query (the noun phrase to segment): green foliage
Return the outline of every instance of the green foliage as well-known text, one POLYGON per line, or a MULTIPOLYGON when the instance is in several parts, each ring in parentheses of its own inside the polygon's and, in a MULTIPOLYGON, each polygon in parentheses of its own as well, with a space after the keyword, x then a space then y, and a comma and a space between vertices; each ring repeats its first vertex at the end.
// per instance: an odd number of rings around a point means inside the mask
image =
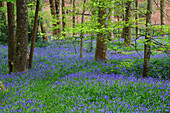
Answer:
POLYGON ((1 18, 0 23, 0 43, 2 44, 6 44, 8 41, 8 26, 6 18, 6 13, 4 12, 7 12, 6 9, 7 11, 6 7, 0 7, 0 20, 1 18))
POLYGON ((0 0, 1 1, 5 1, 13 3, 17 0, 0 0))

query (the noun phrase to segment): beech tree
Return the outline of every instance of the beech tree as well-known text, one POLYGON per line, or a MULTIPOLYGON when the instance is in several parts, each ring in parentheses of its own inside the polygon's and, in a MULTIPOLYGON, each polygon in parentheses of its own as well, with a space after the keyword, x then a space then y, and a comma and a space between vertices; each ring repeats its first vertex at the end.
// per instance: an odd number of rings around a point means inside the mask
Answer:
MULTIPOLYGON (((80 51, 80 58, 84 57, 83 56, 83 36, 82 29, 80 35, 81 40, 80 51)), ((83 4, 84 2, 83 7, 83 11, 82 15, 81 24, 85 23, 84 22, 84 19, 85 7, 86 0, 84 0, 83 4)), ((82 24, 82 28, 83 30, 83 26, 82 24)))
POLYGON ((36 36, 37 24, 38 15, 39 5, 39 0, 37 0, 36 8, 35 15, 34 25, 33 29, 33 33, 31 43, 30 53, 29 58, 29 68, 32 68, 33 66, 33 58, 34 48, 36 36))
MULTIPOLYGON (((97 33, 97 41, 95 55, 95 60, 106 61, 107 61, 107 49, 106 40, 107 36, 106 38, 106 33, 102 31, 101 31, 97 33)), ((103 1, 105 0, 99 0, 98 3, 98 23, 100 23, 100 25, 98 25, 98 29, 101 30, 103 27, 103 25, 106 29, 106 16, 103 15, 106 15, 107 11, 106 13, 106 9, 105 4, 107 3, 103 1)))
POLYGON ((62 32, 63 30, 62 36, 65 37, 65 29, 66 25, 65 18, 66 13, 65 12, 65 0, 62 0, 62 32))
POLYGON ((136 23, 136 39, 138 36, 139 32, 139 28, 137 27, 138 23, 137 18, 138 20, 139 15, 138 14, 138 0, 135 0, 136 13, 135 17, 136 23))
MULTIPOLYGON (((72 16, 73 20, 72 19, 73 26, 73 30, 75 27, 75 8, 76 8, 75 4, 75 0, 73 0, 73 18, 72 16)), ((74 29, 73 32, 73 37, 75 37, 75 39, 73 43, 75 52, 75 55, 77 53, 76 48, 76 44, 75 46, 76 39, 74 29)))
MULTIPOLYGON (((48 43, 49 41, 46 31, 45 24, 43 16, 40 16, 40 25, 42 36, 43 36, 43 40, 46 40, 48 43)), ((38 11, 41 11, 43 13, 42 9, 43 1, 41 1, 41 7, 39 8, 40 10, 38 11)))
POLYGON ((15 40, 15 27, 14 12, 14 4, 10 2, 7 2, 7 6, 8 18, 8 33, 9 31, 8 40, 8 73, 11 74, 9 73, 13 72, 13 68, 14 56, 15 40))
POLYGON ((56 11, 55 0, 49 0, 50 4, 50 6, 53 22, 52 20, 53 24, 53 35, 58 35, 58 32, 56 28, 57 27, 57 23, 54 21, 58 18, 56 18, 57 16, 56 15, 56 11))
MULTIPOLYGON (((165 11, 166 0, 160 0, 160 12, 161 16, 160 14, 161 21, 161 25, 165 25, 166 23, 166 9, 165 11)), ((162 28, 161 29, 161 33, 163 33, 164 35, 162 28)))
POLYGON ((49 40, 46 34, 45 22, 44 21, 43 17, 40 17, 41 20, 40 25, 41 29, 41 33, 43 33, 43 40, 47 40, 45 41, 49 42, 49 40))
POLYGON ((146 32, 145 36, 144 51, 144 60, 143 69, 143 73, 142 77, 144 78, 147 77, 147 76, 149 72, 150 57, 151 53, 152 53, 151 50, 151 35, 150 31, 151 33, 150 26, 151 28, 151 23, 152 9, 152 0, 147 0, 147 5, 146 20, 146 29, 145 33, 146 32))
POLYGON ((125 46, 129 46, 130 45, 132 40, 131 33, 131 26, 129 22, 129 21, 131 17, 131 7, 132 1, 127 1, 125 2, 126 4, 125 8, 126 7, 125 23, 124 32, 124 44, 125 46))
MULTIPOLYGON (((55 19, 59 20, 60 14, 59 16, 60 8, 60 0, 55 0, 56 13, 56 17, 58 17, 55 19)), ((59 26, 57 29, 58 34, 59 36, 61 32, 61 28, 59 26)), ((57 25, 60 26, 60 22, 58 20, 57 25)))
MULTIPOLYGON (((92 22, 95 21, 95 16, 97 16, 97 12, 98 8, 93 4, 97 2, 94 0, 91 1, 89 1, 89 7, 91 15, 89 15, 90 17, 90 19, 92 22)), ((92 52, 93 48, 93 44, 94 36, 95 32, 93 31, 94 32, 89 32, 91 33, 91 37, 90 48, 90 52, 92 52)))
POLYGON ((27 71, 27 67, 26 63, 27 53, 28 49, 27 51, 28 43, 28 19, 27 4, 27 0, 16 0, 17 14, 17 23, 16 40, 15 46, 14 63, 14 72, 27 71))

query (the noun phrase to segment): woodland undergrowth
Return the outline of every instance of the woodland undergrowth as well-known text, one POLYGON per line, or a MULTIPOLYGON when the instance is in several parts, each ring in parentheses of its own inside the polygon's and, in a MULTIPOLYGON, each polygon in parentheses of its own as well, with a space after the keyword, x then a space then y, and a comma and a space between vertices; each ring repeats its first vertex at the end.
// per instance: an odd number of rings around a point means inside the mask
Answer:
MULTIPOLYGON (((1 103, 0 108, 0 113, 5 113, 10 112, 14 113, 35 112, 48 112, 52 113, 57 112, 80 112, 80 111, 88 113, 97 112, 109 113, 132 112, 139 112, 144 113, 148 112, 155 113, 165 113, 170 112, 170 85, 168 79, 170 57, 163 53, 155 53, 151 55, 150 72, 147 79, 141 79, 143 66, 143 60, 137 52, 132 53, 128 52, 111 54, 115 51, 108 48, 108 64, 106 63, 94 61, 95 47, 94 47, 92 52, 87 52, 89 45, 88 41, 84 42, 83 57, 81 60, 79 57, 79 53, 74 55, 74 49, 73 44, 61 44, 60 48, 54 41, 47 45, 41 45, 41 47, 36 46, 34 53, 34 67, 26 72, 13 73, 12 75, 7 74, 7 46, 0 45, 0 78, 7 89, 7 92, 0 92, 0 99, 1 103)), ((76 45, 78 52, 80 47, 76 45)), ((142 49, 139 54, 143 55, 142 49)))

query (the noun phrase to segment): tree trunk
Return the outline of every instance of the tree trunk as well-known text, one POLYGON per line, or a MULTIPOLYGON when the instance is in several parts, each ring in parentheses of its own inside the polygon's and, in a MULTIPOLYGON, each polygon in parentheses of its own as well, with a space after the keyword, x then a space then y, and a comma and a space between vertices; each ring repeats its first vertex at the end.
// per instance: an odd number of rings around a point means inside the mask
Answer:
MULTIPOLYGON (((107 61, 107 53, 106 38, 106 33, 101 31, 102 32, 97 33, 97 40, 96 49, 95 56, 95 60, 106 61, 107 61)), ((98 29, 99 29, 101 30, 103 25, 105 28, 106 26, 106 17, 103 16, 106 15, 106 8, 104 8, 104 4, 105 4, 104 0, 99 0, 99 5, 98 3, 99 7, 98 5, 99 8, 98 13, 98 23, 100 23, 100 25, 98 25, 98 29)))
POLYGON ((94 37, 95 36, 91 35, 91 41, 90 48, 90 52, 92 52, 93 48, 93 41, 94 37))
POLYGON ((151 53, 151 44, 150 46, 151 42, 151 35, 150 31, 151 22, 152 8, 152 0, 147 0, 147 6, 146 21, 146 34, 145 38, 144 51, 144 62, 143 69, 143 73, 142 77, 144 78, 147 77, 147 76, 149 72, 150 57, 151 53), (150 25, 148 25, 149 23, 150 25))
MULTIPOLYGON (((82 29, 80 35, 81 40, 80 51, 80 58, 84 57, 83 56, 83 36, 82 29)), ((83 30, 83 25, 82 25, 84 22, 84 17, 85 9, 85 5, 84 5, 83 6, 83 10, 81 22, 82 28, 83 30)), ((86 1, 86 0, 84 0, 84 4, 87 2, 86 1)))
MULTIPOLYGON (((122 38, 125 38, 125 25, 122 30, 122 38)), ((124 13, 122 16, 122 21, 125 21, 126 13, 124 13)), ((125 1, 122 2, 124 3, 122 3, 125 10, 122 11, 124 12, 126 11, 125 7, 126 7, 125 1)))
MULTIPOLYGON (((48 43, 49 41, 48 37, 46 33, 46 29, 44 25, 45 25, 45 23, 43 17, 44 16, 40 16, 40 24, 41 32, 43 35, 43 40, 46 40, 48 43)), ((43 13, 42 10, 42 6, 43 2, 42 0, 39 10, 40 11, 43 13)))
POLYGON ((27 71, 27 67, 26 63, 27 53, 28 49, 27 51, 28 43, 28 19, 27 4, 27 0, 16 0, 17 14, 17 24, 16 41, 15 45, 14 62, 14 72, 21 72, 19 71, 23 72, 27 71))
MULTIPOLYGON (((94 16, 98 16, 96 14, 97 7, 93 5, 95 4, 92 4, 96 2, 93 0, 93 1, 90 5, 89 3, 90 7, 91 16, 90 16, 92 20, 93 15, 94 16)), ((93 42, 94 36, 94 32, 89 33, 91 34, 91 41, 90 48, 90 52, 92 52, 93 48, 93 42)))
POLYGON ((52 20, 53 24, 53 35, 58 35, 58 32, 56 28, 57 26, 56 21, 55 23, 56 17, 56 13, 55 0, 49 0, 50 4, 50 6, 53 22, 52 20))
MULTIPOLYGON (((56 13, 57 20, 59 20, 60 14, 59 16, 60 8, 60 0, 55 0, 56 13)), ((62 27, 57 28, 58 35, 62 34, 61 33, 61 29, 59 29, 62 27)), ((57 26, 60 26, 60 22, 57 22, 57 26)))
MULTIPOLYGON (((138 20, 137 22, 138 16, 138 0, 135 1, 136 11, 136 18, 135 16, 136 21, 136 25, 137 25, 138 25, 138 20)), ((136 39, 137 39, 139 32, 139 28, 136 26, 136 39)))
MULTIPOLYGON (((111 14, 111 9, 109 8, 106 9, 107 14, 106 19, 106 27, 107 29, 109 25, 109 21, 111 17, 110 12, 111 14)), ((107 39, 110 41, 112 41, 111 32, 111 31, 106 30, 107 35, 107 39)))
POLYGON ((43 34, 43 40, 47 40, 45 41, 49 42, 49 40, 46 34, 46 28, 44 26, 44 22, 45 24, 43 17, 39 18, 41 19, 40 25, 41 29, 41 31, 43 34))
POLYGON ((65 0, 62 0, 62 23, 63 33, 62 34, 64 38, 65 36, 65 32, 64 34, 65 30, 66 23, 65 18, 65 13, 66 15, 65 10, 65 0))
POLYGON ((8 40, 8 74, 11 74, 13 71, 14 54, 15 42, 15 27, 14 12, 14 4, 10 2, 7 2, 7 6, 8 18, 8 33, 9 31, 8 40))
MULTIPOLYGON (((170 69, 169 71, 169 83, 170 81, 170 69)), ((169 67, 170 67, 170 66, 169 65, 169 67)))
MULTIPOLYGON (((112 12, 110 7, 109 9, 110 14, 111 13, 109 16, 109 20, 110 18, 112 25, 114 22, 114 14, 113 16, 114 12, 113 10, 112 12)), ((113 31, 113 27, 110 33, 110 37, 111 37, 110 41, 113 41, 114 37, 113 31)), ((113 4, 113 6, 114 6, 114 5, 113 4)))
POLYGON ((38 15, 39 5, 39 0, 37 0, 36 6, 35 17, 33 30, 33 34, 31 42, 31 45, 29 59, 29 68, 31 69, 33 66, 33 58, 34 48, 36 36, 37 24, 38 15))
POLYGON ((130 25, 126 25, 129 24, 129 21, 131 17, 131 6, 132 2, 131 1, 127 1, 126 4, 126 10, 125 23, 126 24, 124 30, 125 30, 124 35, 125 41, 124 39, 124 44, 125 46, 129 46, 130 45, 132 40, 131 33, 131 29, 130 25))
MULTIPOLYGON (((161 18, 161 25, 165 25, 166 23, 166 11, 165 7, 166 3, 166 0, 160 0, 160 9, 161 7, 160 12, 161 16, 160 14, 161 18)), ((164 34, 162 27, 161 29, 161 35, 162 33, 164 37, 165 36, 165 32, 164 34)))
POLYGON ((73 37, 75 37, 75 41, 73 43, 75 51, 75 55, 77 53, 76 48, 76 39, 74 30, 75 26, 75 8, 76 8, 75 4, 75 0, 73 0, 73 37))

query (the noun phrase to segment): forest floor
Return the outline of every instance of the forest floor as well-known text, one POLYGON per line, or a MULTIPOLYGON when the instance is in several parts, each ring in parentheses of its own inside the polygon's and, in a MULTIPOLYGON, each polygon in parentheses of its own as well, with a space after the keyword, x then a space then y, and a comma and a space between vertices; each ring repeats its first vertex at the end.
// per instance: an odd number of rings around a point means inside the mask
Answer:
MULTIPOLYGON (((143 65, 143 60, 138 53, 124 54, 111 54, 112 50, 108 49, 108 59, 109 63, 97 62, 94 60, 95 46, 91 52, 85 52, 89 47, 89 41, 84 41, 83 56, 82 60, 79 57, 79 52, 76 54, 72 43, 61 44, 60 47, 53 40, 47 45, 39 45, 37 43, 34 52, 34 59, 33 61, 34 67, 26 72, 13 73, 12 75, 7 74, 7 59, 8 47, 3 45, 0 46, 0 76, 1 80, 7 89, 7 92, 0 93, 0 100, 2 103, 0 107, 0 113, 6 113, 10 112, 14 113, 33 112, 48 112, 52 113, 57 112, 83 112, 87 113, 98 112, 108 113, 129 112, 140 112, 163 113, 170 112, 170 97, 169 93, 170 89, 170 84, 168 80, 170 57, 163 53, 152 54, 150 60, 150 71, 147 78, 141 80, 143 65)), ((76 45, 77 52, 81 46, 76 45)), ((93 45, 96 45, 96 41, 93 41, 93 45)), ((140 53, 143 57, 143 53, 141 50, 140 53)), ((112 44, 109 44, 110 48, 112 44)))

